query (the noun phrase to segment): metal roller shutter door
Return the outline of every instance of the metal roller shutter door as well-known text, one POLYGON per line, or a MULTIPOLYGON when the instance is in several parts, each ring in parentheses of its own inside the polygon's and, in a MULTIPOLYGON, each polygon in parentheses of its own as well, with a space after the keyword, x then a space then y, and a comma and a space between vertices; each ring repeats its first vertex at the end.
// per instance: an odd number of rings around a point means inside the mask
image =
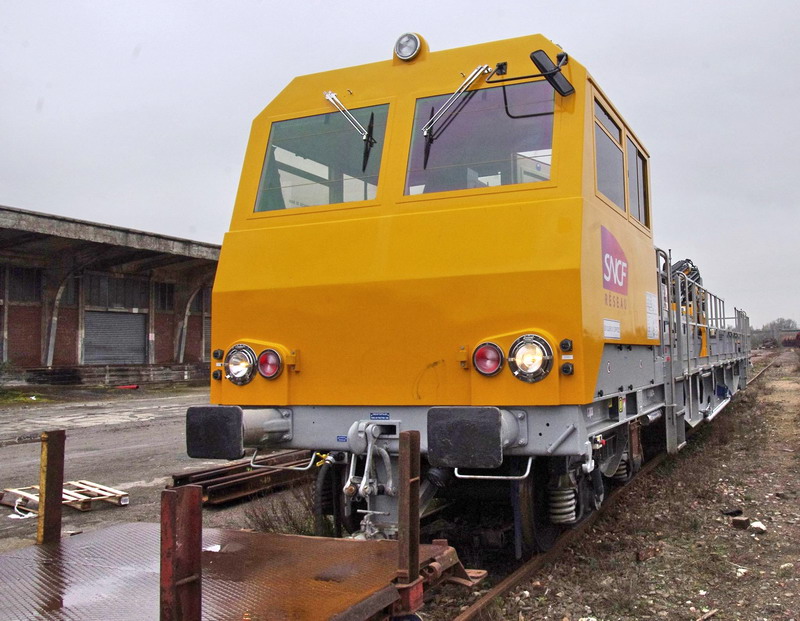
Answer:
POLYGON ((85 316, 84 364, 146 364, 146 336, 147 314, 112 312, 94 312, 86 311, 85 316))

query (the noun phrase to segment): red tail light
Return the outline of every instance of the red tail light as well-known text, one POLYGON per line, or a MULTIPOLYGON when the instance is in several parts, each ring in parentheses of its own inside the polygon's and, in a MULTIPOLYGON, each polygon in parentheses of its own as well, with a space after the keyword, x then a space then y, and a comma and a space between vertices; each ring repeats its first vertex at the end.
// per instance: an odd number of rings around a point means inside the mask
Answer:
POLYGON ((273 379, 279 376, 282 370, 282 360, 280 355, 275 349, 266 349, 259 355, 258 362, 258 370, 261 375, 267 379, 273 379))
POLYGON ((503 363, 503 353, 501 349, 493 343, 483 343, 476 348, 473 354, 473 364, 477 371, 486 376, 492 376, 498 373, 502 367, 503 363))

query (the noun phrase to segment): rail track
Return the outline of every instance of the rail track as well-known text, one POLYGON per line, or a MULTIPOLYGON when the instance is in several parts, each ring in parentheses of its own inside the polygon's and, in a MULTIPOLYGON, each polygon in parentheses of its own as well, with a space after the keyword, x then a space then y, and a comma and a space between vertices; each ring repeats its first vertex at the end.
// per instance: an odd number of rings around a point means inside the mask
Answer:
MULTIPOLYGON (((569 547, 580 539, 603 516, 652 472, 668 458, 665 452, 650 459, 627 485, 615 488, 608 494, 600 509, 594 512, 574 528, 563 533, 548 552, 536 555, 516 569, 475 601, 465 610, 455 617, 453 621, 471 621, 479 619, 481 614, 489 607, 496 598, 504 596, 513 589, 532 577, 541 569, 552 564, 569 547)), ((776 354, 765 367, 747 381, 748 386, 760 378, 763 373, 772 366, 778 356, 776 354)), ((686 434, 691 438, 697 428, 686 434)))

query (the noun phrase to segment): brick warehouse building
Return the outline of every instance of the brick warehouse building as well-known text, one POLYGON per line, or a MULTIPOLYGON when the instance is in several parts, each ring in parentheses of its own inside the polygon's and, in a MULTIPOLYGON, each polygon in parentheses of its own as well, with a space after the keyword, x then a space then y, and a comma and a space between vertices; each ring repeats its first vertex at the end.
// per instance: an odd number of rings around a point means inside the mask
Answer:
POLYGON ((210 293, 220 249, 216 245, 0 206, 0 372, 4 383, 104 383, 207 378, 210 328, 210 293))

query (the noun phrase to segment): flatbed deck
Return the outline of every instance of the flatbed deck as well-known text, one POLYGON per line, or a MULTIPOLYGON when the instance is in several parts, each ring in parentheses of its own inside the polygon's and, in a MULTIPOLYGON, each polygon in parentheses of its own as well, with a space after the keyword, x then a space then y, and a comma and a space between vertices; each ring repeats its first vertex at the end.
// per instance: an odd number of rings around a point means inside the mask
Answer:
MULTIPOLYGON (((361 541, 308 537, 204 528, 202 559, 202 619, 213 620, 283 621, 287 620, 364 619, 397 600, 397 591, 391 584, 397 572, 397 541, 361 541)), ((70 621, 141 621, 159 618, 159 524, 127 523, 62 539, 59 543, 24 548, 0 556, 0 619, 70 621)), ((420 566, 425 566, 448 548, 442 545, 421 545, 420 566)))

